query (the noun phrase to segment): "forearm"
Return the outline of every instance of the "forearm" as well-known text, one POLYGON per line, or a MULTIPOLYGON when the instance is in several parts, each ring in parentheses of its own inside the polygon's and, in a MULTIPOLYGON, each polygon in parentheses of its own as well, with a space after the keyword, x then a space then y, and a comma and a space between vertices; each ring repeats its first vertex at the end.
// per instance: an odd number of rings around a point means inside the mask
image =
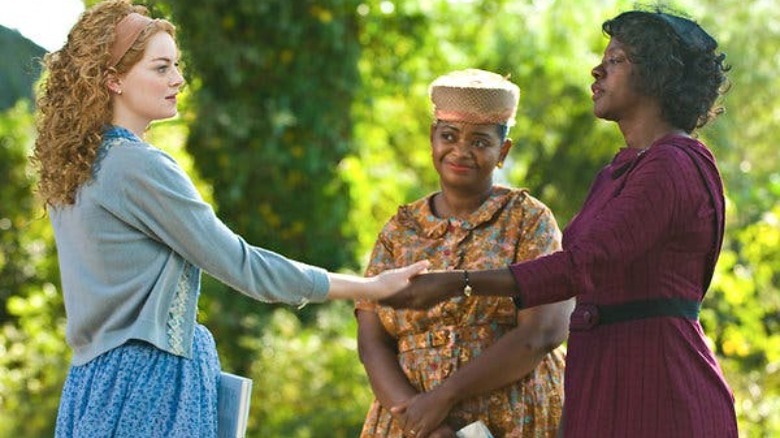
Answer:
POLYGON ((473 397, 486 394, 523 378, 535 369, 550 350, 549 346, 529 340, 523 332, 516 329, 504 336, 479 356, 471 360, 443 383, 440 388, 454 404, 473 397))
POLYGON ((417 394, 417 390, 412 386, 399 364, 395 352, 387 348, 373 348, 371 354, 362 355, 362 359, 374 394, 376 398, 382 406, 388 409, 417 394))
POLYGON ((409 285, 409 278, 414 276, 427 269, 429 265, 428 260, 422 260, 401 268, 388 269, 375 276, 367 277, 362 277, 346 274, 328 273, 329 288, 326 298, 331 299, 354 299, 379 300, 409 285))
POLYGON ((516 282, 509 268, 497 268, 499 269, 477 270, 466 270, 437 271, 429 274, 424 274, 423 278, 430 277, 433 282, 433 287, 439 288, 447 294, 448 298, 465 294, 466 280, 466 276, 468 276, 468 284, 471 288, 471 294, 483 296, 514 296, 518 293, 516 282))
POLYGON ((328 277, 330 285, 328 290, 327 297, 329 300, 342 299, 356 299, 360 297, 372 296, 371 290, 376 287, 376 282, 369 278, 355 276, 351 275, 328 272, 328 277))
POLYGON ((548 353, 559 346, 566 338, 568 331, 568 318, 574 304, 571 300, 524 311, 518 314, 518 326, 500 338, 480 355, 470 361, 444 382, 441 389, 447 393, 449 397, 455 397, 455 403, 468 398, 488 393, 525 377, 535 369, 548 353))
POLYGON ((396 340, 386 332, 377 314, 372 311, 359 309, 356 314, 358 325, 358 333, 357 340, 359 357, 364 366, 374 393, 377 399, 384 407, 388 409, 415 395, 417 391, 410 383, 398 362, 396 346, 396 340))
MULTIPOLYGON (((468 271, 469 283, 472 289, 473 295, 496 296, 508 296, 513 297, 518 294, 518 289, 514 277, 508 268, 499 268, 499 269, 468 271)), ((458 271, 461 276, 460 280, 461 292, 465 285, 465 280, 462 271, 458 271)))

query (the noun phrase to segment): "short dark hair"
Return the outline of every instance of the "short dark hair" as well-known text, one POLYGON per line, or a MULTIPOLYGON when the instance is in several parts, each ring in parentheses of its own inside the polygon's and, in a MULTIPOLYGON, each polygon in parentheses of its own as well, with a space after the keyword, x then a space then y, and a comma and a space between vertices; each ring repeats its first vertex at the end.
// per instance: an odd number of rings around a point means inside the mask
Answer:
POLYGON ((636 10, 625 12, 603 23, 602 29, 605 34, 618 40, 627 47, 627 57, 637 68, 638 72, 633 81, 639 92, 659 99, 663 118, 674 126, 682 129, 689 133, 702 126, 724 111, 722 107, 716 104, 717 98, 726 91, 728 84, 725 73, 731 68, 724 64, 725 54, 717 52, 717 42, 694 21, 660 9, 647 10, 636 10))

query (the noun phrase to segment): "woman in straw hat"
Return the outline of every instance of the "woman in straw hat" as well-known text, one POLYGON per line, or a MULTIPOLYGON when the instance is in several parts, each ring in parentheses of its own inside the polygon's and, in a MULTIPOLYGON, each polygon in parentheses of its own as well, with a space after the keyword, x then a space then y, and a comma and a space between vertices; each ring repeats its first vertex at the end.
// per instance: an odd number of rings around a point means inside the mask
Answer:
MULTIPOLYGON (((510 297, 465 296, 456 296, 426 311, 396 310, 365 300, 357 302, 358 348, 376 398, 365 420, 362 437, 432 436, 449 437, 467 424, 481 420, 495 437, 554 436, 558 426, 562 403, 563 354, 558 348, 566 334, 571 303, 557 303, 518 312, 510 297), (389 408, 403 404, 407 415, 422 418, 422 424, 405 421, 389 408)), ((428 259, 434 268, 460 272, 464 269, 491 269, 534 258, 560 249, 560 233, 551 211, 526 191, 493 184, 493 169, 501 167, 513 143, 506 135, 514 121, 519 95, 519 87, 498 74, 473 69, 449 73, 435 80, 430 87, 435 119, 430 129, 432 160, 440 181, 440 191, 400 208, 379 234, 367 272, 368 276, 421 259, 428 259)))
POLYGON ((109 0, 88 9, 73 27, 63 48, 45 57, 47 74, 39 100, 38 134, 33 158, 40 172, 39 190, 46 203, 55 232, 67 319, 67 340, 73 351, 72 364, 62 393, 56 431, 58 437, 100 437, 105 436, 216 437, 219 364, 214 341, 207 329, 195 322, 201 270, 260 301, 297 304, 355 297, 358 292, 377 299, 406 284, 409 276, 425 268, 426 262, 383 274, 377 280, 333 274, 249 244, 228 229, 201 198, 192 183, 173 158, 142 140, 151 121, 172 117, 177 113, 177 96, 183 84, 172 24, 165 20, 148 18, 146 10, 125 0, 109 0))
MULTIPOLYGON (((498 295, 514 297, 518 308, 526 309, 575 297, 578 303, 571 317, 567 357, 563 436, 573 437, 736 437, 737 431, 733 397, 698 320, 699 308, 710 283, 724 234, 724 202, 722 182, 712 153, 691 134, 719 112, 716 101, 726 83, 724 55, 717 52, 717 42, 692 20, 658 10, 634 10, 619 15, 603 24, 603 32, 611 37, 601 62, 592 71, 594 112, 597 117, 616 122, 627 144, 597 176, 583 207, 564 232, 563 251, 495 270, 438 272, 424 275, 386 303, 401 307, 425 307, 440 300, 463 295, 464 286, 473 295, 498 295)), ((423 419, 405 418, 415 428, 427 423, 423 419)))

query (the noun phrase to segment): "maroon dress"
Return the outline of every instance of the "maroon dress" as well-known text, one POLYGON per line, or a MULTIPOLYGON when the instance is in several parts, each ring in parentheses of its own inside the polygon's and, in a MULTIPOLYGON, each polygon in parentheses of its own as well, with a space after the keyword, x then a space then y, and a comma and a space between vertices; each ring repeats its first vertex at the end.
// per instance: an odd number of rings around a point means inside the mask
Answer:
POLYGON ((680 299, 698 306, 705 295, 723 237, 723 198, 721 181, 711 152, 697 140, 681 136, 667 136, 655 142, 644 154, 631 148, 622 149, 597 177, 583 207, 564 232, 563 251, 510 266, 519 288, 518 306, 529 307, 576 297, 578 304, 572 315, 565 376, 564 437, 734 437, 738 436, 733 397, 695 316, 638 316, 629 312, 628 320, 607 323, 606 309, 628 304, 643 307, 649 300, 680 299))

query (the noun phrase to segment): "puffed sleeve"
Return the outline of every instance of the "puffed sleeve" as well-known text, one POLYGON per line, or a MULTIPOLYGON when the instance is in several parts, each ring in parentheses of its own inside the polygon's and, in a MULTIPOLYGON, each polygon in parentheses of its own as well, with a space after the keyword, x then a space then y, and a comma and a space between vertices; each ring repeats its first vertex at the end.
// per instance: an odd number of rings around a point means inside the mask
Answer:
MULTIPOLYGON (((387 223, 378 237, 373 248, 369 264, 366 270, 366 277, 374 276, 386 270, 390 269, 397 268, 393 255, 392 248, 392 241, 388 238, 387 231, 390 225, 387 223)), ((374 301, 363 299, 359 299, 355 301, 355 308, 361 310, 376 311, 378 304, 374 301)))
POLYGON ((541 256, 553 253, 561 249, 561 235, 560 230, 554 216, 548 207, 538 200, 527 194, 523 202, 527 203, 527 207, 516 210, 530 212, 521 224, 522 231, 521 238, 517 240, 516 258, 513 262, 519 262, 536 259, 541 256))

